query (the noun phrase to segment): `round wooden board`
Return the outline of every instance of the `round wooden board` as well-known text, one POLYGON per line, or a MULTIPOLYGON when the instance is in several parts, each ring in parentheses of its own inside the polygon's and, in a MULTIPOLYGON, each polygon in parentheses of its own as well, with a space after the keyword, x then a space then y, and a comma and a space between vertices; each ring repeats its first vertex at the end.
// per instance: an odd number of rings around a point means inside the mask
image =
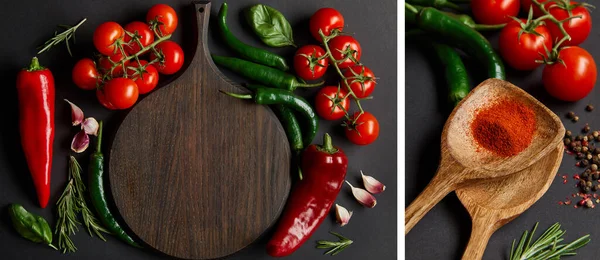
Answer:
POLYGON ((206 42, 210 2, 195 3, 199 34, 197 48, 189 67, 179 78, 140 101, 127 115, 115 135, 110 152, 109 177, 112 192, 118 211, 131 231, 148 246, 172 256, 187 259, 212 259, 229 255, 249 245, 274 223, 282 211, 291 186, 290 167, 291 153, 284 131, 276 117, 268 108, 221 94, 218 89, 240 93, 247 91, 228 81, 217 69, 210 58, 206 42))

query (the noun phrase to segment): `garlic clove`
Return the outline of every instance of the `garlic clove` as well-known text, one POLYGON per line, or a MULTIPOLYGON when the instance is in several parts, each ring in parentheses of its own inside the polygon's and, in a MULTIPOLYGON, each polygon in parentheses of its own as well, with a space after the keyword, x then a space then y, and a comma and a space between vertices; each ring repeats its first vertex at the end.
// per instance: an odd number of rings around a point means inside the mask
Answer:
POLYGON ((364 206, 371 208, 375 207, 376 205, 376 198, 364 189, 354 187, 347 181, 345 182, 351 187, 353 195, 358 201, 360 203, 364 206))
POLYGON ((377 194, 382 192, 386 189, 385 185, 380 182, 374 178, 370 176, 366 175, 364 175, 362 170, 360 171, 363 181, 364 185, 367 191, 368 191, 373 194, 377 194))
POLYGON ((336 205, 336 218, 341 227, 345 226, 349 221, 353 213, 352 211, 349 211, 345 208, 337 204, 336 205))
POLYGON ((82 130, 84 130, 86 134, 91 135, 97 136, 99 125, 96 119, 92 117, 88 117, 83 121, 81 126, 82 128, 82 130))
POLYGON ((75 126, 81 124, 84 118, 84 114, 82 110, 79 107, 68 100, 66 99, 64 99, 65 101, 69 103, 71 107, 72 125, 75 126))
POLYGON ((76 134, 73 139, 71 145, 71 150, 77 153, 80 153, 85 151, 89 145, 90 141, 88 134, 83 130, 82 130, 76 134))

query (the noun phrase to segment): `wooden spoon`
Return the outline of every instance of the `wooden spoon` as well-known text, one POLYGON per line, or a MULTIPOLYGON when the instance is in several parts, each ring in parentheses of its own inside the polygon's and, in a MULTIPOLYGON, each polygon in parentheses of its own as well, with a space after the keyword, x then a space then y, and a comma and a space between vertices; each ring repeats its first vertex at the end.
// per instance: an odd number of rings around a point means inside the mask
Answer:
POLYGON ((481 259, 491 235, 498 229, 517 217, 542 197, 551 185, 562 159, 564 146, 560 144, 555 150, 526 169, 503 178, 466 187, 457 190, 456 194, 469 213, 472 219, 472 230, 470 239, 462 259, 467 260, 474 260, 481 259))
POLYGON ((435 205, 450 192, 467 185, 493 178, 503 177, 522 170, 528 167, 549 153, 560 143, 565 131, 559 117, 533 97, 521 89, 506 81, 495 79, 488 79, 477 86, 453 111, 446 122, 442 133, 441 144, 441 156, 440 165, 436 174, 425 189, 409 206, 405 212, 405 235, 435 205), (533 109, 536 117, 536 131, 530 145, 517 155, 509 157, 499 157, 490 152, 478 148, 470 130, 470 123, 476 114, 476 110, 490 105, 500 98, 507 98, 520 101, 533 109))

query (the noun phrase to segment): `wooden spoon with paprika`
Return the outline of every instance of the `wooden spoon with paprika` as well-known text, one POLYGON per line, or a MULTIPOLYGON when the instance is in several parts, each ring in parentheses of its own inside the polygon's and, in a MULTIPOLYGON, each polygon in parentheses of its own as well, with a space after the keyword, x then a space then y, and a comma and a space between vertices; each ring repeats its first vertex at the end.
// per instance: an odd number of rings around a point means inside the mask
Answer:
POLYGON ((456 194, 471 216, 472 222, 472 230, 470 239, 462 259, 474 260, 481 259, 490 238, 495 231, 520 215, 542 197, 551 185, 555 177, 563 157, 564 145, 560 144, 555 150, 526 169, 519 172, 499 179, 462 188, 457 190, 456 194))
MULTIPOLYGON (((436 174, 424 190, 405 210, 405 234, 407 234, 426 213, 450 192, 479 182, 509 175, 527 168, 556 148, 564 135, 565 130, 558 116, 533 97, 518 87, 506 81, 495 79, 488 79, 480 84, 474 89, 457 106, 450 115, 444 126, 441 139, 441 160, 436 174), (485 131, 495 133, 494 129, 498 127, 498 118, 502 119, 504 115, 493 115, 479 120, 490 120, 486 128, 473 128, 471 124, 476 118, 477 113, 489 113, 486 109, 504 103, 516 103, 521 104, 517 108, 531 111, 531 115, 535 118, 534 130, 530 137, 520 136, 524 138, 531 138, 530 142, 519 150, 495 151, 491 149, 508 147, 514 148, 508 139, 514 139, 520 124, 504 126, 504 132, 500 131, 496 137, 499 144, 492 142, 482 145, 480 141, 481 135, 473 132, 485 131)), ((518 109, 513 116, 523 118, 518 109)))

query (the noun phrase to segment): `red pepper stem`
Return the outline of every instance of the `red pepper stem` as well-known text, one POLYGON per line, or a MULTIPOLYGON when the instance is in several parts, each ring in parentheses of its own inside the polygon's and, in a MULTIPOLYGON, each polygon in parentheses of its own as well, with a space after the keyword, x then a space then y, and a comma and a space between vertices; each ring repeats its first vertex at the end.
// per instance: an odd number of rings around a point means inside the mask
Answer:
POLYGON ((327 133, 325 133, 323 139, 323 144, 319 146, 318 145, 318 150, 321 151, 331 154, 338 152, 338 149, 335 148, 332 143, 332 140, 329 134, 327 133))
POLYGON ((31 62, 30 65, 25 69, 29 72, 43 70, 46 68, 42 66, 41 66, 37 57, 33 57, 31 62))
POLYGON ((97 140, 96 149, 95 153, 98 154, 102 153, 101 152, 102 133, 103 127, 103 121, 99 121, 98 137, 97 140))

